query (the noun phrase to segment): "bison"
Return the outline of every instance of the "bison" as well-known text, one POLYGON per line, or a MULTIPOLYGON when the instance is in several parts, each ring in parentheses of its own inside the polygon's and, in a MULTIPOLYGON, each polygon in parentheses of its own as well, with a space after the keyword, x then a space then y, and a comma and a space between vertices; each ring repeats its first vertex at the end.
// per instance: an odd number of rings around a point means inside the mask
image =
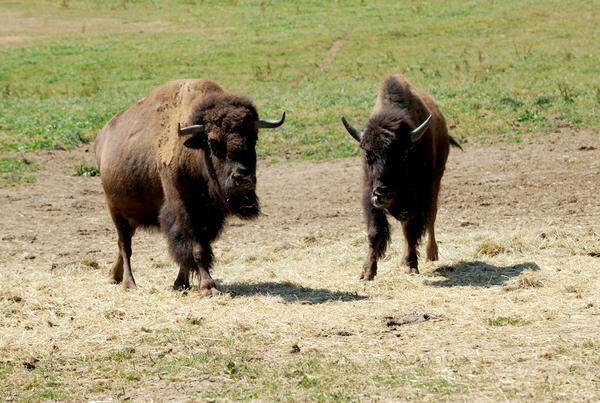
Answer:
POLYGON ((210 271, 213 263, 211 244, 219 235, 228 216, 234 215, 244 219, 255 219, 260 213, 259 201, 256 192, 256 145, 259 128, 277 128, 284 123, 285 113, 276 121, 260 120, 255 105, 246 97, 229 93, 213 81, 202 79, 174 80, 156 89, 149 95, 113 117, 99 133, 95 141, 95 151, 107 205, 118 234, 118 254, 110 273, 111 280, 127 288, 136 287, 130 264, 132 237, 138 227, 158 227, 166 236, 170 253, 179 266, 179 273, 174 283, 174 289, 190 288, 190 274, 197 274, 199 290, 206 295, 217 293, 210 271))
POLYGON ((380 88, 376 105, 363 130, 357 130, 342 116, 342 122, 349 133, 359 143, 364 155, 363 164, 364 175, 362 205, 366 220, 369 243, 369 250, 360 279, 372 280, 377 272, 377 261, 384 255, 390 239, 390 231, 387 218, 388 214, 401 222, 405 240, 405 250, 403 262, 408 268, 408 273, 418 273, 418 244, 426 229, 428 233, 427 260, 433 261, 438 259, 438 250, 434 230, 440 185, 449 151, 449 145, 461 147, 448 133, 445 118, 433 99, 427 93, 412 86, 407 79, 400 74, 393 74, 385 79, 380 88))

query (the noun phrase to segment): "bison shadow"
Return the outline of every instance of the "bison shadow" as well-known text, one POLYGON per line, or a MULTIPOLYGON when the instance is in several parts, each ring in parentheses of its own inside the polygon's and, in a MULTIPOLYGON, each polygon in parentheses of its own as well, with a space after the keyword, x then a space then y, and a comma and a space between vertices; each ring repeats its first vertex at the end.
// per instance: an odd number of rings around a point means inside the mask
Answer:
POLYGON ((433 272, 434 275, 440 275, 446 278, 442 280, 426 281, 426 284, 439 287, 472 286, 485 287, 503 285, 511 278, 519 275, 525 270, 540 270, 539 266, 535 263, 531 262, 527 262, 506 266, 495 266, 482 261, 461 261, 455 264, 440 267, 433 272))
POLYGON ((221 284, 221 289, 234 297, 241 296, 253 296, 257 295, 274 296, 279 296, 287 303, 296 303, 319 304, 331 301, 338 301, 345 302, 363 300, 368 297, 355 293, 340 291, 333 291, 321 288, 310 288, 288 283, 266 282, 260 282, 258 283, 239 283, 221 284))

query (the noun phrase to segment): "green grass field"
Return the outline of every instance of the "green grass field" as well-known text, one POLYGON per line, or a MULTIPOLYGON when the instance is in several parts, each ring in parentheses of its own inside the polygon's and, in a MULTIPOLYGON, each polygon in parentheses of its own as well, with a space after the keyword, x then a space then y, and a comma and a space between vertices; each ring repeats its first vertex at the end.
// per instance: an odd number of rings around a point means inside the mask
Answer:
POLYGON ((357 154, 357 149, 340 125, 339 116, 344 113, 358 125, 365 121, 374 102, 379 82, 388 73, 401 70, 415 84, 433 94, 443 108, 455 137, 472 141, 518 141, 525 132, 550 132, 562 127, 581 128, 599 125, 600 84, 599 78, 600 50, 592 35, 599 22, 592 1, 456 1, 452 2, 392 1, 170 1, 58 1, 0 2, 0 18, 5 26, 0 35, 0 151, 71 147, 90 140, 111 116, 167 80, 184 77, 209 77, 235 92, 244 92, 255 100, 263 116, 277 116, 286 109, 289 118, 283 130, 262 133, 258 155, 272 159, 326 159, 357 154))

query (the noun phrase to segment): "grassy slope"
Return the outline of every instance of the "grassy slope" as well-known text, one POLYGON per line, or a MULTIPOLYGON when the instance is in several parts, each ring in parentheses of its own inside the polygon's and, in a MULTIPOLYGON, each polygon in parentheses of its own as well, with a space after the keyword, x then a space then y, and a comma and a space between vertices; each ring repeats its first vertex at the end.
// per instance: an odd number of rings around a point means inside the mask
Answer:
POLYGON ((340 127, 339 114, 347 114, 357 125, 364 121, 374 102, 378 83, 386 73, 397 70, 404 72, 415 84, 431 92, 441 104, 457 137, 471 140, 518 141, 520 133, 533 131, 548 132, 562 126, 582 127, 598 125, 600 90, 598 79, 599 47, 592 39, 595 22, 592 1, 446 2, 408 2, 380 1, 324 2, 236 1, 137 1, 73 1, 61 2, 9 3, 0 5, 5 20, 26 37, 24 41, 0 41, 0 150, 49 148, 59 145, 69 147, 88 140, 111 116, 163 82, 178 77, 211 77, 234 91, 244 92, 255 100, 264 116, 276 116, 285 108, 290 116, 284 129, 263 133, 259 147, 260 156, 319 159, 353 155, 358 151, 340 127), (333 43, 341 36, 340 47, 329 66, 321 65, 333 43), (20 30, 26 23, 35 28, 20 30))

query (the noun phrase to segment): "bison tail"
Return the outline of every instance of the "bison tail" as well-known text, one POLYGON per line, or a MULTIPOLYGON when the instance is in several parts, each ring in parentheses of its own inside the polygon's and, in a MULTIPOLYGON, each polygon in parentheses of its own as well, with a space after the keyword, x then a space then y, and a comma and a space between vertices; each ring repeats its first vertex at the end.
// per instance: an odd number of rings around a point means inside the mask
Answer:
POLYGON ((451 146, 458 148, 462 151, 464 151, 461 145, 451 136, 449 136, 449 142, 451 146))

